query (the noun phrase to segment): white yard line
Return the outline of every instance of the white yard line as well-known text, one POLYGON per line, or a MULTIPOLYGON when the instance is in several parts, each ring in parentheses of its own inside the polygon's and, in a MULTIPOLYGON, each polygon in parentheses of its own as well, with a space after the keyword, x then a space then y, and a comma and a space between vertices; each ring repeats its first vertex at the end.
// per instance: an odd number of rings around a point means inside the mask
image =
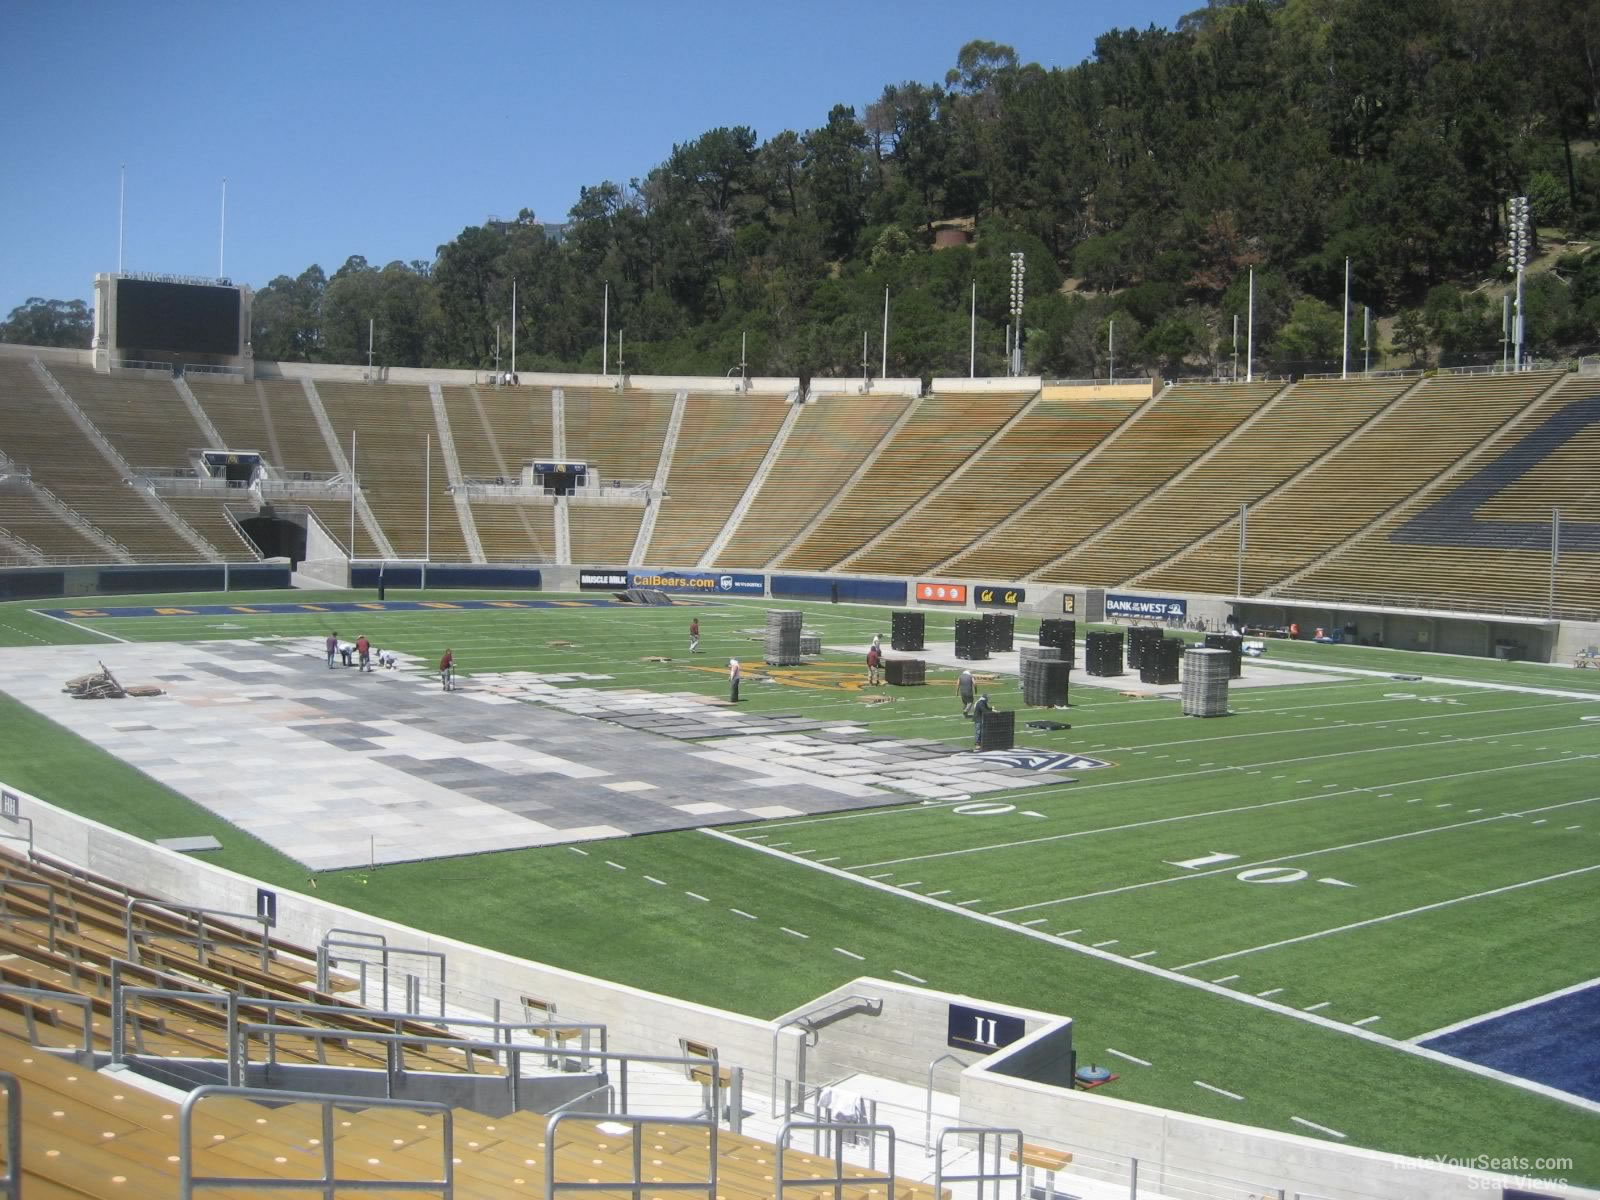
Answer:
POLYGON ((1182 971, 1263 951, 1317 939, 1452 906, 1457 904, 1502 894, 1599 870, 1600 864, 1592 865, 1461 896, 1319 931, 1231 952, 1180 965, 1172 970, 1182 971))
POLYGON ((1450 831, 1593 802, 1600 797, 1592 797, 1528 810, 1518 813, 1506 813, 1420 829, 1255 861, 1233 861, 1224 866, 1204 871, 1194 871, 1047 901, 995 911, 994 915, 1003 915, 1166 885, 1298 860, 1450 831))
MULTIPOLYGON (((1567 763, 1579 760, 1563 757, 1451 773, 1330 793, 1322 791, 1275 801, 1183 814, 1112 826, 994 843, 895 859, 856 864, 850 870, 859 871, 874 867, 895 865, 1047 843, 1107 833, 1113 833, 1216 816, 1225 816, 1317 800, 1337 799, 1345 795, 1372 792, 1376 787, 1410 786, 1567 763)), ((1097 787, 1116 786, 1112 784, 1094 785, 1080 785, 1075 795, 1081 795, 1097 787)), ((1584 758, 1600 757, 1586 754, 1584 758)))
POLYGON ((1110 1054, 1142 1066, 1148 1067, 1153 1065, 1151 1062, 1120 1051, 1107 1046, 1106 1053, 1110 1054))
POLYGON ((1244 1097, 1236 1093, 1215 1086, 1200 1080, 1193 1080, 1195 1086, 1236 1101, 1243 1101, 1244 1097))
POLYGON ((967 910, 920 893, 907 892, 884 883, 870 881, 842 869, 761 846, 709 826, 698 832, 749 852, 764 854, 863 888, 867 888, 967 920, 1056 948, 1059 952, 1083 955, 1243 1004, 1312 1024, 1345 1036, 1383 1046, 1483 1078, 1492 1079, 1525 1092, 1540 1095, 1589 1112, 1600 1114, 1600 1103, 1520 1077, 1366 1030, 1269 1000, 1263 1000, 1156 965, 1132 960, 1075 942, 1066 941, 1039 930, 1028 929, 1003 918, 967 910))
POLYGON ((1469 1017, 1415 1036, 1406 1040, 1413 1043, 1422 1043, 1477 1024, 1514 1013, 1600 985, 1600 976, 1502 1007, 1493 1011, 1469 1017))
POLYGON ((926 980, 922 978, 898 969, 893 969, 891 972, 916 984, 926 984, 926 980))

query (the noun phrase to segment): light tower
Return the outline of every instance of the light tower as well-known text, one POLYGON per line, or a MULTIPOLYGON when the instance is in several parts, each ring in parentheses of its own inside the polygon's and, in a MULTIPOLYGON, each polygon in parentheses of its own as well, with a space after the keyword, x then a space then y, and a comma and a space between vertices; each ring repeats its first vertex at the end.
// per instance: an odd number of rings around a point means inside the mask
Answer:
POLYGON ((1016 251, 1010 253, 1011 270, 1010 287, 1010 312, 1015 333, 1012 343, 1011 375, 1020 377, 1023 373, 1022 334, 1022 318, 1024 305, 1026 264, 1024 252, 1016 251))
POLYGON ((1513 370, 1524 371, 1524 330, 1523 281, 1530 240, 1530 211, 1527 196, 1519 196, 1510 198, 1509 211, 1508 270, 1516 276, 1515 308, 1512 338, 1514 346, 1513 370))

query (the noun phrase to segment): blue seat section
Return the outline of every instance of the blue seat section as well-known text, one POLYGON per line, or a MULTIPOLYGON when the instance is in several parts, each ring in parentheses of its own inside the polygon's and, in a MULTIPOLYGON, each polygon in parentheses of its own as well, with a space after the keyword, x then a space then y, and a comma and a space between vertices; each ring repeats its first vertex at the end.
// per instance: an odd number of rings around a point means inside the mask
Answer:
MULTIPOLYGON (((1502 454, 1393 533, 1390 541, 1406 545, 1479 546, 1507 549, 1549 550, 1551 538, 1550 521, 1475 520, 1477 509, 1516 484, 1544 460, 1587 427, 1600 422, 1600 396, 1592 396, 1564 406, 1502 454)), ((1600 551, 1600 523, 1562 521, 1562 548, 1577 551, 1600 551)), ((1551 507, 1560 507, 1556 497, 1551 507)))

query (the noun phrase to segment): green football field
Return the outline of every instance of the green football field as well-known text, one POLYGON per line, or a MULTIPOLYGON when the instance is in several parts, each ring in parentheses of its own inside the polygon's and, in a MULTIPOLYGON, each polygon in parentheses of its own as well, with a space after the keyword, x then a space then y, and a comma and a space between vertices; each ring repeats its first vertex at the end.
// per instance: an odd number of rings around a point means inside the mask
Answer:
MULTIPOLYGON (((866 974, 1072 1015, 1079 1057, 1118 1072, 1103 1094, 1353 1144, 1424 1156, 1569 1158, 1568 1181, 1600 1184, 1600 1114, 1415 1050, 1413 1042, 1434 1030, 1600 978, 1600 672, 1352 647, 1272 642, 1267 662, 1304 669, 1284 686, 1234 689, 1228 718, 1183 718, 1175 700, 1140 699, 1074 682, 1069 711, 1019 713, 1019 745, 1096 759, 1046 788, 333 874, 315 880, 322 897, 514 954, 766 1018, 866 974), (1066 731, 1023 730, 1037 716, 1071 723, 1066 731)), ((972 741, 954 693, 956 671, 930 668, 926 688, 866 688, 858 646, 889 627, 888 611, 844 605, 724 601, 640 609, 589 605, 593 597, 528 596, 584 606, 452 611, 452 594, 428 592, 430 611, 48 618, 31 611, 73 602, 0 605, 0 644, 273 637, 319 639, 330 626, 433 661, 449 645, 462 672, 515 670, 609 675, 596 686, 726 695, 726 658, 746 662, 743 709, 824 717, 897 737, 972 741), (767 673, 760 662, 765 607, 802 608, 826 646, 821 661, 767 673), (699 616, 705 653, 687 655, 687 625, 699 616)), ((308 886, 304 869, 1 696, 0 779, 148 837, 215 832, 225 849, 207 859, 291 889, 308 886)), ((192 604, 373 599, 367 593, 188 596, 192 604)), ((1022 708, 1015 676, 981 682, 998 708, 1022 708)), ((954 614, 928 613, 929 640, 949 641, 954 614)), ((100 601, 182 607, 167 596, 100 601)))

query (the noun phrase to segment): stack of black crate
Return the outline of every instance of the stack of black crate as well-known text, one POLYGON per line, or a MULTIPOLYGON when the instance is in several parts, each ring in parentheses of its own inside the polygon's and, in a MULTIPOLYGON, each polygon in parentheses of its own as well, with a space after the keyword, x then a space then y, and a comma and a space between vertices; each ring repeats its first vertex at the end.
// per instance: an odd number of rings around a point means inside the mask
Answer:
POLYGON ((1221 634, 1207 634, 1204 639, 1204 648, 1228 650, 1230 657, 1230 679, 1238 679, 1242 677, 1243 639, 1241 635, 1221 634))
POLYGON ((1153 656, 1157 648, 1163 639, 1163 631, 1157 626, 1137 626, 1127 630, 1126 641, 1126 664, 1129 669, 1142 669, 1147 655, 1153 656))
POLYGON ((891 648, 898 651, 920 651, 925 649, 925 614, 917 611, 896 611, 891 614, 891 648))
POLYGON ((1174 685, 1179 682, 1180 664, 1185 647, 1183 638, 1160 638, 1152 643, 1148 642, 1144 646, 1139 670, 1141 682, 1160 685, 1174 685))
POLYGON ((987 646, 990 652, 1008 652, 1013 649, 1014 617, 1011 613, 985 613, 982 618, 986 631, 987 646))
POLYGON ((1060 652, 1060 658, 1070 666, 1075 665, 1075 621, 1067 619, 1047 618, 1041 620, 1038 639, 1040 647, 1056 647, 1060 652))
POLYGON ((989 646, 985 621, 980 618, 962 618, 955 621, 955 651, 957 659, 970 660, 982 660, 989 658, 989 646))
POLYGON ((1086 637, 1086 668, 1089 675, 1100 677, 1116 676, 1123 674, 1124 637, 1122 633, 1102 632, 1091 632, 1086 637))

